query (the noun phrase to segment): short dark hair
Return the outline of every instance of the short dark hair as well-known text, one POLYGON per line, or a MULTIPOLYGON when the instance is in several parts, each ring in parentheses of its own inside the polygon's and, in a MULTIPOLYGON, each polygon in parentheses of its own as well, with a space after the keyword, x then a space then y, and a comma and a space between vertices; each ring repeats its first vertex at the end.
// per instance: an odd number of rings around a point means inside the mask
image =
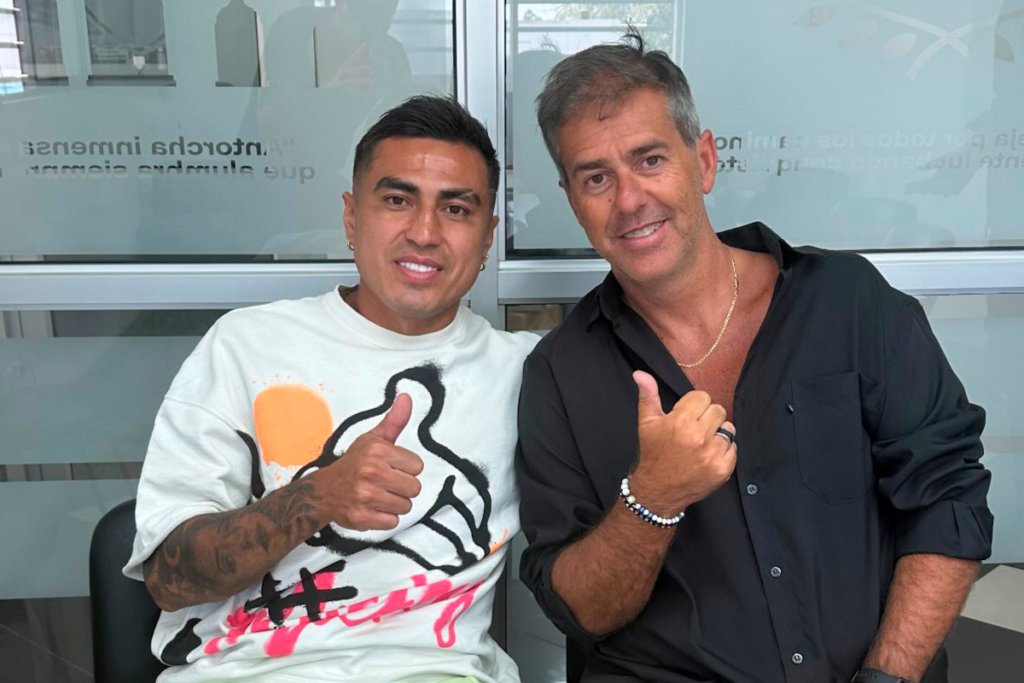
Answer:
POLYGON ((356 146, 353 173, 354 182, 371 163, 377 145, 383 140, 396 137, 413 138, 424 138, 468 145, 481 153, 487 168, 489 189, 496 197, 500 176, 500 169, 495 148, 484 126, 452 97, 421 95, 409 98, 400 105, 385 112, 363 136, 356 146))
POLYGON ((544 89, 536 100, 539 125, 546 145, 563 181, 567 179, 557 139, 558 130, 578 112, 592 107, 613 109, 636 90, 646 88, 664 92, 669 113, 685 143, 693 148, 700 134, 699 121, 688 82, 682 71, 663 50, 646 50, 642 34, 630 24, 620 43, 593 46, 564 59, 549 72, 544 89))

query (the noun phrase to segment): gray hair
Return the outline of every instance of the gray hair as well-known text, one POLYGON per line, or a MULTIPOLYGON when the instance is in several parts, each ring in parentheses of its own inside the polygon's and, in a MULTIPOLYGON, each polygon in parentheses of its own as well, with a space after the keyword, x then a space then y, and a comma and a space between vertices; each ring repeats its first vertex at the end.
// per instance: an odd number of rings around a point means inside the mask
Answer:
POLYGON ((661 50, 645 51, 643 37, 630 25, 620 44, 603 44, 588 48, 563 60, 550 71, 543 90, 536 100, 538 121, 545 143, 564 183, 567 179, 557 140, 557 132, 569 117, 587 108, 614 108, 621 104, 624 98, 636 90, 646 88, 661 91, 665 96, 669 114, 686 144, 693 148, 700 134, 700 125, 688 83, 681 69, 661 50))

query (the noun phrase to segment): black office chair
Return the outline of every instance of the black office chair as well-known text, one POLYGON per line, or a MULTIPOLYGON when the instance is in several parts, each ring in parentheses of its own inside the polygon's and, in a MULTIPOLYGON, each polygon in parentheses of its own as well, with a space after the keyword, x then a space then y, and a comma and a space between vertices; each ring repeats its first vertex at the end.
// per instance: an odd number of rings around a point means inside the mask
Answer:
POLYGON ((143 583, 125 577, 121 570, 131 556, 135 531, 135 500, 131 499, 113 508, 99 521, 92 538, 89 561, 93 640, 94 670, 96 683, 153 683, 160 672, 167 668, 151 653, 151 640, 160 612, 143 583))

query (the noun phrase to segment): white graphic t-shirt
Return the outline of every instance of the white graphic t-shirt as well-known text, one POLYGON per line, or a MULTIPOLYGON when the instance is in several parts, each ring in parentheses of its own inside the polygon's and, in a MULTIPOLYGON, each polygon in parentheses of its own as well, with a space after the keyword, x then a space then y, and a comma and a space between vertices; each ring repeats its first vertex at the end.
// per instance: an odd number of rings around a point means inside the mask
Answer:
POLYGON ((239 310, 225 315, 200 342, 175 379, 158 414, 139 485, 136 513, 138 531, 125 575, 142 580, 142 564, 174 528, 193 516, 237 509, 340 457, 356 438, 376 426, 401 392, 412 396, 412 417, 396 443, 423 459, 422 491, 394 531, 355 532, 330 524, 284 557, 258 584, 224 602, 203 604, 161 615, 152 643, 155 656, 171 666, 159 679, 161 683, 228 681, 432 682, 473 675, 483 683, 518 683, 517 667, 488 635, 494 586, 503 568, 508 540, 519 530, 518 498, 513 469, 517 403, 523 361, 537 340, 533 334, 497 332, 483 319, 462 307, 446 329, 422 336, 406 336, 381 328, 359 315, 334 291, 322 296, 239 310))

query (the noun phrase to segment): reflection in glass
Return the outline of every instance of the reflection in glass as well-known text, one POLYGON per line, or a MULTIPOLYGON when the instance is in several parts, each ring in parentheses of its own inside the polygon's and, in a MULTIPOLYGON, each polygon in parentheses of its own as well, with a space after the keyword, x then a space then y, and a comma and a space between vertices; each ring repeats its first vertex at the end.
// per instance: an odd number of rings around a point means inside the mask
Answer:
POLYGON ((507 96, 507 107, 511 117, 506 127, 506 146, 511 169, 507 179, 509 223, 506 252, 511 258, 574 257, 592 257, 596 255, 578 224, 558 183, 558 173, 548 154, 536 122, 534 103, 541 90, 548 71, 563 58, 594 45, 619 40, 628 21, 642 31, 651 49, 660 49, 675 55, 674 15, 676 9, 674 0, 641 3, 619 2, 583 2, 541 3, 510 1, 510 43, 513 47, 510 91, 507 96))
POLYGON ((262 26, 257 12, 246 4, 244 0, 231 0, 218 14, 215 27, 217 51, 218 73, 217 85, 224 87, 261 87, 263 80, 262 52, 263 42, 262 26))
POLYGON ((596 44, 616 41, 622 34, 627 22, 641 30, 652 49, 664 50, 675 58, 673 43, 674 33, 674 17, 677 2, 673 0, 656 0, 652 2, 610 2, 606 1, 541 3, 512 0, 513 36, 516 53, 533 49, 552 48, 568 56, 596 44))
POLYGON ((90 85, 112 80, 120 84, 156 84, 173 85, 174 81, 168 71, 166 39, 162 0, 85 0, 92 70, 90 85))
POLYGON ((251 111, 255 134, 259 139, 287 141, 280 158, 268 160, 288 174, 316 159, 315 176, 301 186, 302 192, 284 194, 253 209, 253 221, 276 226, 259 252, 267 254, 286 254, 296 258, 348 255, 343 234, 341 191, 350 188, 352 153, 360 135, 387 109, 427 88, 412 74, 404 43, 389 35, 397 16, 416 4, 437 8, 441 2, 403 2, 399 13, 397 0, 374 1, 345 0, 328 7, 302 5, 281 14, 268 27, 266 49, 267 87, 252 91, 251 111))
POLYGON ((314 31, 314 50, 317 87, 339 87, 366 86, 382 80, 410 81, 412 73, 404 45, 388 33, 397 10, 398 0, 376 0, 372 2, 360 2, 356 0, 346 0, 327 10, 314 31))
MULTIPOLYGON (((40 85, 55 84, 61 85, 67 83, 67 75, 64 65, 58 9, 56 0, 14 0, 13 6, 20 10, 17 16, 17 40, 23 44, 19 47, 22 70, 27 77, 27 83, 40 85)), ((5 39, 0 35, 0 43, 5 39)))
POLYGON ((511 141, 513 163, 507 178, 507 185, 510 189, 509 213, 512 218, 507 236, 508 252, 518 257, 543 257, 546 249, 558 248, 560 256, 594 256, 593 252, 567 201, 559 182, 559 173, 548 153, 536 122, 534 103, 543 86, 545 75, 565 56, 552 46, 517 53, 512 76, 513 86, 507 100, 512 116, 511 130, 515 126, 511 141))

